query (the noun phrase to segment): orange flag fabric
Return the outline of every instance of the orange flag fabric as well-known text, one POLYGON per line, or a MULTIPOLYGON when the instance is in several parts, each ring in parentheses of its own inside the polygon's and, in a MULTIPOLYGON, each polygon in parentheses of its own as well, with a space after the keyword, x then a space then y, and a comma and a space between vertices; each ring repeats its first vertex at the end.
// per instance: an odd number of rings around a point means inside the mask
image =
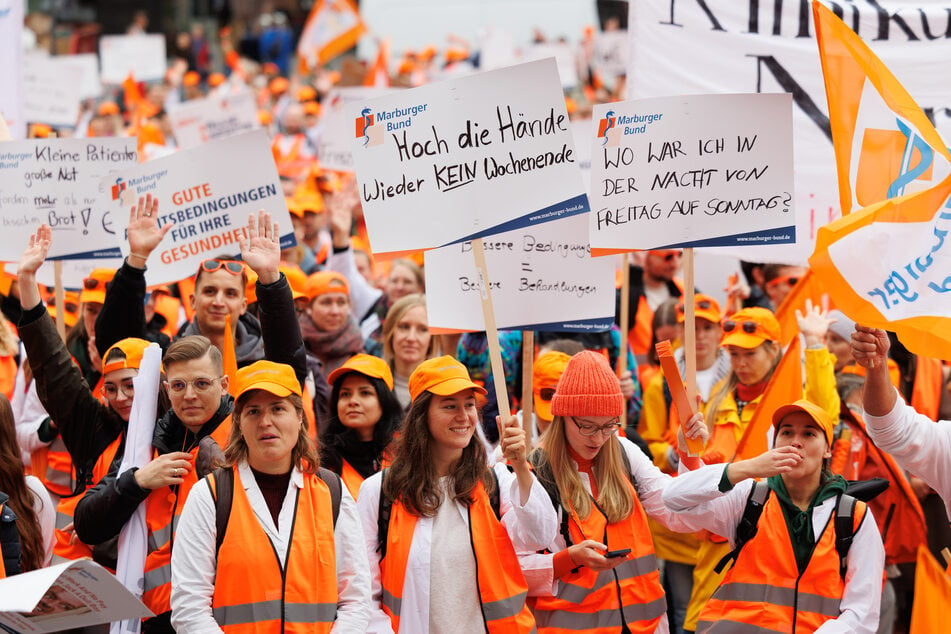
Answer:
POLYGON ((910 634, 929 634, 945 631, 948 608, 951 604, 951 579, 925 546, 919 546, 915 579, 915 588, 910 630, 910 634))
POLYGON ((224 373, 229 379, 229 393, 236 397, 237 382, 236 377, 238 368, 236 357, 234 336, 230 314, 226 316, 226 323, 222 354, 223 356, 224 373))
POLYGON ((323 65, 356 45, 361 35, 366 32, 366 28, 360 17, 359 10, 352 0, 317 0, 313 6, 302 31, 297 50, 303 66, 310 69, 323 65))
POLYGON ((737 446, 733 460, 752 458, 769 450, 768 435, 772 422, 772 416, 775 410, 782 406, 803 398, 803 382, 800 339, 796 336, 784 354, 771 378, 751 420, 737 446))
POLYGON ((373 64, 370 68, 365 76, 363 86, 390 87, 389 70, 389 40, 381 40, 379 44, 378 54, 373 64))
POLYGON ((934 186, 951 173, 951 154, 930 121, 916 102, 884 64, 858 36, 827 7, 813 0, 813 10, 817 42, 824 76, 843 216, 877 202, 934 186))

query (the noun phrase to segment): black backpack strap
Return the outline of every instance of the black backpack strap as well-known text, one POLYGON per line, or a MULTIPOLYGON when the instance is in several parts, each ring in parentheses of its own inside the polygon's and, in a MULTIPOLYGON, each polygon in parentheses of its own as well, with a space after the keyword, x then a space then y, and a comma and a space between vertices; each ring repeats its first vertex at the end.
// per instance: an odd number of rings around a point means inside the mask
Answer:
POLYGON ((17 516, 7 503, 9 498, 7 494, 0 492, 0 551, 2 551, 2 563, 5 574, 8 577, 22 572, 22 556, 21 545, 16 523, 17 516))
POLYGON ((629 457, 625 450, 623 445, 617 437, 615 437, 615 442, 617 442, 618 447, 617 447, 621 457, 625 472, 636 492, 638 489, 636 479, 635 479, 629 457))
POLYGON ((233 501, 234 479, 234 472, 232 468, 219 468, 206 477, 207 482, 215 504, 216 515, 215 519, 216 531, 216 555, 223 543, 229 520, 233 501))
MULTIPOLYGON (((494 481, 494 486, 489 496, 490 505, 497 519, 501 520, 501 513, 500 490, 499 480, 494 468, 488 468, 494 481)), ((512 467, 506 467, 510 469, 512 467)))
POLYGON ((329 488, 332 502, 332 512, 333 524, 335 527, 339 513, 341 501, 342 487, 340 476, 334 472, 321 466, 318 470, 318 475, 329 488))
POLYGON ((840 576, 844 581, 846 574, 848 553, 854 537, 854 519, 857 500, 852 496, 845 494, 841 494, 837 501, 835 512, 834 527, 836 539, 835 546, 839 559, 839 568, 840 576))
POLYGON ((536 478, 543 487, 548 495, 556 512, 560 517, 560 526, 559 531, 564 539, 567 547, 572 545, 569 527, 569 513, 563 510, 561 503, 559 490, 555 481, 551 466, 542 456, 541 450, 537 449, 529 455, 529 460, 536 478))
POLYGON ((769 487, 766 483, 754 482, 746 503, 743 514, 736 531, 734 548, 721 559, 714 569, 717 574, 721 573, 726 566, 731 560, 735 562, 743 546, 756 535, 759 521, 764 507, 770 493, 769 487))
POLYGON ((384 485, 386 476, 387 468, 381 470, 380 494, 379 498, 377 527, 378 531, 378 537, 377 552, 380 553, 380 560, 382 561, 386 554, 388 531, 393 501, 386 496, 384 490, 384 485))

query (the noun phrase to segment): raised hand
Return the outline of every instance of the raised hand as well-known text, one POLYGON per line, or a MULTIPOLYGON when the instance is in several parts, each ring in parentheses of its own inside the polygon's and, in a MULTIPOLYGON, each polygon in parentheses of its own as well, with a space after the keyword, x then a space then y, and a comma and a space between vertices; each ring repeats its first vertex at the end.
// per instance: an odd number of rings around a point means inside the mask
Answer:
POLYGON ((861 366, 869 369, 886 366, 888 358, 888 351, 890 347, 890 341, 886 332, 880 329, 857 325, 850 341, 853 358, 861 366))
POLYGON ((169 222, 161 227, 158 226, 158 201, 149 194, 138 199, 138 203, 131 208, 127 233, 130 250, 130 266, 140 264, 143 269, 149 256, 172 228, 173 223, 169 222))
POLYGON ((258 275, 258 279, 261 284, 270 284, 276 282, 280 277, 279 267, 281 254, 279 229, 277 223, 272 223, 270 214, 260 209, 256 220, 254 214, 249 214, 246 236, 239 241, 243 261, 258 275))
POLYGON ((805 314, 797 309, 795 313, 799 329, 804 337, 807 346, 811 346, 823 344, 830 325, 836 321, 828 317, 828 311, 812 303, 811 299, 806 299, 805 306, 805 314))
POLYGON ((25 275, 34 275, 41 265, 45 262, 51 244, 52 230, 47 224, 43 223, 34 234, 30 236, 27 247, 21 256, 18 266, 17 273, 18 277, 25 275))

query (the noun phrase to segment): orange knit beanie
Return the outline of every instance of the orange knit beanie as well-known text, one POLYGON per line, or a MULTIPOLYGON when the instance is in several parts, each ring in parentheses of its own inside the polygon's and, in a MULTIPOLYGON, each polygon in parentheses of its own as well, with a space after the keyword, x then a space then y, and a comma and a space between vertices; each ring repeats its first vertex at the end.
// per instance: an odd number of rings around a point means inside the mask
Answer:
POLYGON ((552 402, 551 413, 556 416, 620 416, 624 410, 624 398, 621 392, 619 382, 603 355, 592 351, 582 351, 572 357, 560 378, 552 402))

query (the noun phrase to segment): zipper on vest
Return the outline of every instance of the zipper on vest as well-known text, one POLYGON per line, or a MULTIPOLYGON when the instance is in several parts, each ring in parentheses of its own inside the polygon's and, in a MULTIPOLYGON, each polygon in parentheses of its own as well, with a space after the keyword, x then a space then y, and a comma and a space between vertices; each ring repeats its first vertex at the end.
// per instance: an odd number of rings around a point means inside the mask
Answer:
POLYGON ((484 610, 484 603, 482 599, 481 588, 479 581, 479 563, 475 548, 472 530, 471 507, 467 506, 467 512, 469 539, 475 565, 475 578, 479 595, 480 608, 480 612, 483 618, 484 627, 487 634, 489 633, 489 629, 487 619, 484 610))
MULTIPOLYGON (((813 545, 810 554, 809 560, 803 570, 797 575, 794 591, 793 613, 791 634, 795 634, 798 614, 799 582, 807 570, 814 554, 815 549, 818 544, 818 539, 813 545)), ((833 508, 832 513, 822 531, 819 535, 819 540, 824 535, 835 515, 838 504, 838 501, 833 508)), ((787 527, 787 535, 789 532, 788 525, 787 527)), ((836 499, 838 500, 838 495, 836 499)))
POLYGON ((280 632, 283 634, 285 630, 285 610, 286 588, 286 570, 287 572, 293 541, 293 534, 296 523, 299 501, 300 489, 297 489, 294 506, 294 513, 291 528, 288 539, 284 565, 282 566, 273 542, 271 542, 273 552, 281 574, 282 580, 281 587, 282 591, 280 604, 281 616, 281 625, 280 632))

